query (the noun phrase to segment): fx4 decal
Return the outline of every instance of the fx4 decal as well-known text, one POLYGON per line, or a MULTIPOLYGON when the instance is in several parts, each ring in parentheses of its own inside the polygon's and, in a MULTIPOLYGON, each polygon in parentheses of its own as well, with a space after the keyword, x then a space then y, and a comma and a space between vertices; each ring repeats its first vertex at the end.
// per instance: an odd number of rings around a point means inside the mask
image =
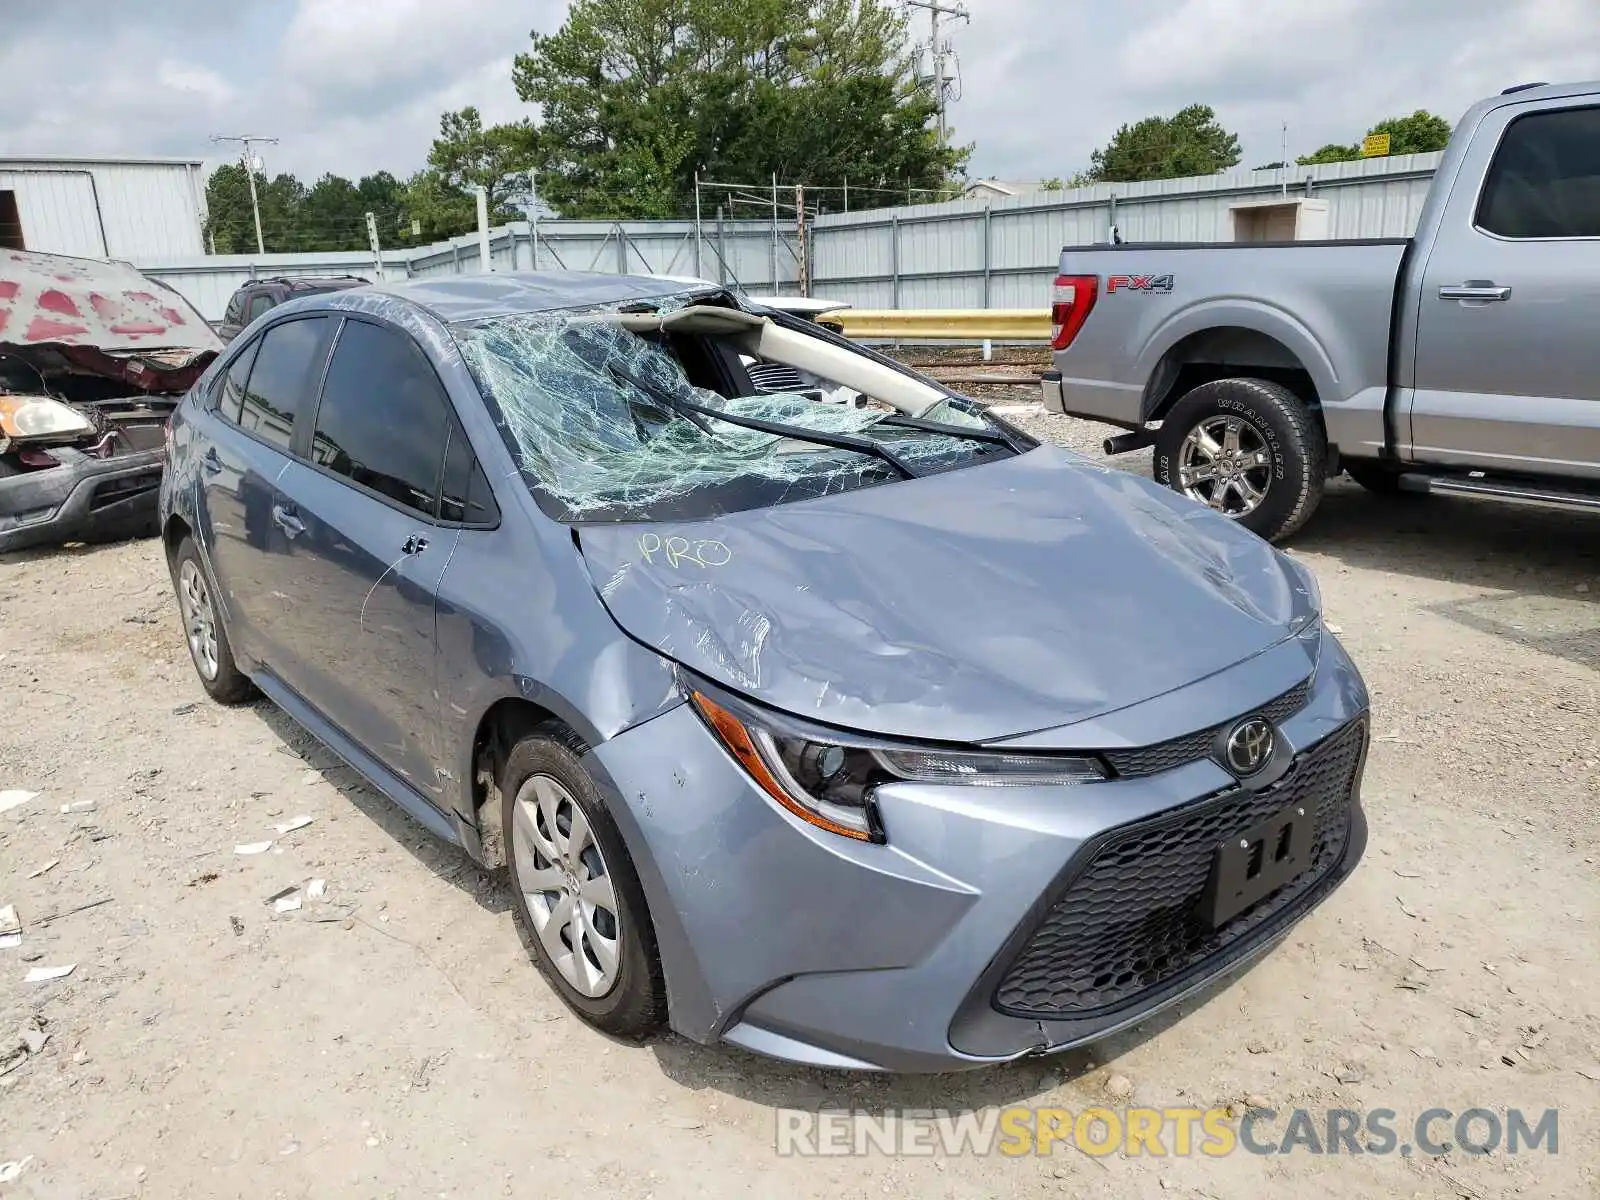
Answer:
POLYGON ((1110 276, 1107 281, 1107 294, 1121 291, 1136 291, 1157 294, 1169 294, 1173 292, 1174 280, 1171 274, 1156 276, 1110 276))

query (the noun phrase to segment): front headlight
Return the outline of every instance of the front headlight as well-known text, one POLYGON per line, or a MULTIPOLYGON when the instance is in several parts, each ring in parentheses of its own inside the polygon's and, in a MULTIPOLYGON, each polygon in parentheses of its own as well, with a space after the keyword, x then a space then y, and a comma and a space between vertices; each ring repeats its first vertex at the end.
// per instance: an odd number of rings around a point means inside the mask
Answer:
POLYGON ((94 426, 86 416, 64 403, 50 398, 30 396, 0 395, 0 437, 13 441, 56 439, 70 439, 94 434, 94 426))
POLYGON ((786 810, 815 826, 855 840, 879 842, 886 840, 873 798, 877 787, 898 781, 985 786, 1024 785, 1069 785, 1106 779, 1106 772, 1096 759, 1078 756, 909 748, 812 728, 790 718, 757 710, 726 697, 712 698, 696 688, 689 690, 690 700, 716 735, 762 789, 786 810))

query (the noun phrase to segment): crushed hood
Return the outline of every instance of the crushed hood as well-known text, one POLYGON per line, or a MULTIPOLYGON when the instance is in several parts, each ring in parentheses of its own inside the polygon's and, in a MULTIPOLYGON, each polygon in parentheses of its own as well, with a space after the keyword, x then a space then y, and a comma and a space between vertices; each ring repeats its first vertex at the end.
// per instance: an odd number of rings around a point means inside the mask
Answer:
POLYGON ((835 725, 884 735, 961 742, 987 742, 1065 725, 1164 694, 1259 654, 1290 636, 1314 611, 1314 601, 1286 559, 1245 529, 1150 482, 1049 446, 1012 459, 914 480, 684 524, 584 526, 578 539, 601 600, 626 633, 694 671, 781 710, 835 725))
POLYGON ((224 346, 218 336, 184 298, 125 263, 45 254, 0 248, 0 351, 21 355, 42 373, 94 375, 119 381, 142 391, 178 391, 185 390, 224 346))

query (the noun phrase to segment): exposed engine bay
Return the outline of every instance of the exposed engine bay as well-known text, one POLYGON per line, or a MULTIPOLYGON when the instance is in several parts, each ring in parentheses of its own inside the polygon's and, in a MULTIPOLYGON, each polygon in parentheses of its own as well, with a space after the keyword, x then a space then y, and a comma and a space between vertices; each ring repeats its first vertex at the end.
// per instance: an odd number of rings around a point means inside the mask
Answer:
POLYGON ((126 264, 7 250, 0 251, 0 551, 41 544, 140 533, 152 521, 161 475, 165 422, 180 399, 220 351, 221 341, 185 299, 126 264))

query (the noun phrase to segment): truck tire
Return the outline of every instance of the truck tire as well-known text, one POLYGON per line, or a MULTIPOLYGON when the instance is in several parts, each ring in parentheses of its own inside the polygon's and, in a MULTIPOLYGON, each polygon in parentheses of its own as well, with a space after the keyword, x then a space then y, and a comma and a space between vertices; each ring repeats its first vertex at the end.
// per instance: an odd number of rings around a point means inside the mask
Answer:
POLYGON ((1205 383, 1184 395, 1166 415, 1155 440, 1155 476, 1157 481, 1227 516, 1269 541, 1281 540, 1299 529, 1318 506, 1326 480, 1327 440, 1315 416, 1295 394, 1279 384, 1255 378, 1232 378, 1205 383))

